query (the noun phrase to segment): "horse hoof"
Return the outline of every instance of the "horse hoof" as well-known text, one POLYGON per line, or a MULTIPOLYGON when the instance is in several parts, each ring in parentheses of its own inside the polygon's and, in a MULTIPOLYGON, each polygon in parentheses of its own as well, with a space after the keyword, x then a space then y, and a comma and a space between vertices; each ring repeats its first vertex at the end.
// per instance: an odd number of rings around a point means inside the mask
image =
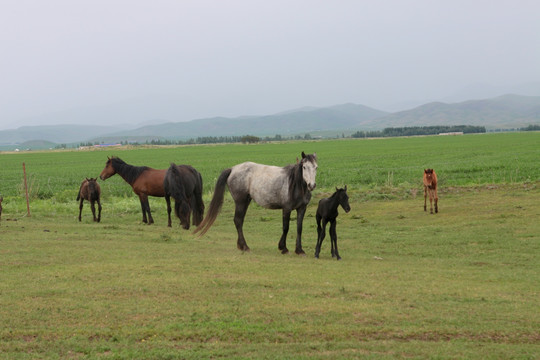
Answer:
POLYGON ((289 252, 287 248, 285 248, 281 250, 281 253, 284 254, 288 254, 289 252))
POLYGON ((304 251, 302 250, 297 251, 299 250, 295 251, 296 254, 300 256, 304 256, 306 255, 304 251))

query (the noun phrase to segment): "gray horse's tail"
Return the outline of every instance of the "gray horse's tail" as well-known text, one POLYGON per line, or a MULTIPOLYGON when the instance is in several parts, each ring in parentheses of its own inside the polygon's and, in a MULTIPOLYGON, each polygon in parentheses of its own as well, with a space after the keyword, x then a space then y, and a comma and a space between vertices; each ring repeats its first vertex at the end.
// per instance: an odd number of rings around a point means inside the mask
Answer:
POLYGON ((203 220, 199 225, 194 231, 194 233, 200 232, 199 236, 204 235, 209 229, 212 225, 216 219, 221 209, 224 199, 224 194, 227 183, 228 178, 231 174, 232 168, 230 168, 223 171, 219 177, 216 183, 213 197, 209 206, 206 217, 203 220))

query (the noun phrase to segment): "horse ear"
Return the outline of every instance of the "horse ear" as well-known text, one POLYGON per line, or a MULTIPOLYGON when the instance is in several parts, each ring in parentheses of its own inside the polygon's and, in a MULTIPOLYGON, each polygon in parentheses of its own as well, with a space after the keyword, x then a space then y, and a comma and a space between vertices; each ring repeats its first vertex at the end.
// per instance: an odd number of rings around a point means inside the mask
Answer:
POLYGON ((302 155, 301 153, 302 159, 306 158, 306 156, 304 152, 302 150, 302 155))
POLYGON ((345 185, 344 190, 347 191, 347 185, 345 185))

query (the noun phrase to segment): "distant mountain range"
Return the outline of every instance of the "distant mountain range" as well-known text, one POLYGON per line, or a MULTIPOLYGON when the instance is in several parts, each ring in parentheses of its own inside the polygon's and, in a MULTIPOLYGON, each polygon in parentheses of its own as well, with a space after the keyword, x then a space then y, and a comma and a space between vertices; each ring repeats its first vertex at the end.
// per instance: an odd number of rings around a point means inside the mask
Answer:
POLYGON ((309 107, 263 116, 249 116, 234 118, 219 117, 194 120, 186 122, 170 122, 133 128, 126 126, 109 127, 105 126, 71 125, 26 126, 13 130, 0 130, 0 144, 3 148, 24 145, 25 142, 39 140, 48 147, 51 143, 68 144, 86 142, 117 142, 127 140, 143 142, 147 139, 188 139, 207 136, 231 136, 252 135, 259 136, 319 134, 363 130, 380 130, 387 127, 424 126, 443 125, 469 125, 484 126, 488 129, 507 129, 525 127, 530 124, 540 124, 540 96, 505 95, 483 100, 473 100, 455 103, 432 102, 409 110, 390 113, 374 109, 363 105, 347 104, 321 108, 309 107))

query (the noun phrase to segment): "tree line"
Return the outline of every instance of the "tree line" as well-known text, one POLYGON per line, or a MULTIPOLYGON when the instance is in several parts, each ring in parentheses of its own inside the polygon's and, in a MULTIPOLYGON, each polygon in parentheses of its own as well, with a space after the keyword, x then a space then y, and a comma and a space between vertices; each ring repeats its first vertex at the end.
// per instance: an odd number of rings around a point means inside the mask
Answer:
POLYGON ((442 133, 448 133, 461 132, 465 134, 472 133, 485 133, 487 129, 483 126, 460 125, 456 126, 426 126, 404 127, 390 127, 386 128, 381 131, 358 131, 350 136, 354 138, 375 137, 393 137, 404 136, 427 135, 434 135, 442 133))
MULTIPOLYGON (((304 136, 298 135, 287 137, 277 134, 274 136, 259 137, 251 135, 233 136, 209 136, 193 138, 188 140, 170 139, 151 139, 143 141, 134 141, 124 140, 118 143, 124 145, 184 145, 205 144, 228 143, 252 143, 276 141, 303 140, 310 140, 314 138, 307 132, 304 136)), ((464 134, 477 133, 485 133, 487 129, 483 126, 458 125, 456 126, 426 126, 404 127, 389 127, 379 131, 358 131, 350 135, 351 138, 386 137, 410 136, 421 135, 434 135, 444 133, 463 132, 464 134)), ((540 125, 529 125, 528 127, 517 129, 520 131, 540 131, 540 125)), ((78 145, 82 147, 87 146, 103 145, 103 142, 86 142, 78 145)), ((59 148, 67 148, 66 143, 56 147, 59 148)), ((343 133, 335 137, 346 137, 343 133)))

